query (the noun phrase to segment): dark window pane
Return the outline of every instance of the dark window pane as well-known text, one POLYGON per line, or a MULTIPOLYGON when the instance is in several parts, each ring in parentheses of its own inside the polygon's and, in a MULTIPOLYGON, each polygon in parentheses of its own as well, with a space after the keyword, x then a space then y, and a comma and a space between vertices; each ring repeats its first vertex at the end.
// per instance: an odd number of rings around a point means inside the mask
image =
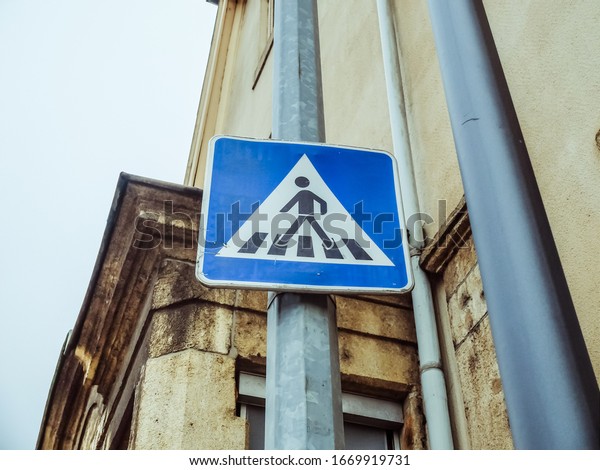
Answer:
MULTIPOLYGON (((388 448, 386 431, 382 429, 359 424, 344 422, 345 441, 347 450, 387 450, 388 448)), ((260 450, 264 449, 264 434, 265 412, 264 407, 252 405, 245 405, 246 409, 246 418, 248 421, 250 430, 249 443, 249 450, 260 450)))
POLYGON ((385 430, 369 426, 345 422, 344 424, 345 444, 345 450, 384 450, 388 449, 387 442, 387 435, 385 430))
POLYGON ((258 406, 246 405, 246 418, 249 424, 249 450, 264 450, 264 434, 265 412, 265 408, 258 406))

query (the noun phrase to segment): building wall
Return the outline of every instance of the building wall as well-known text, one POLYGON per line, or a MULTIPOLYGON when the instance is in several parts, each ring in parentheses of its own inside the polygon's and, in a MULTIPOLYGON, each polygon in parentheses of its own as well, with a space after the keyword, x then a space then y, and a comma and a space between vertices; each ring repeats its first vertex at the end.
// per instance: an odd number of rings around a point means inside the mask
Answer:
MULTIPOLYGON (((191 260, 165 259, 154 285, 148 358, 138 387, 130 446, 137 449, 246 449, 248 444, 248 431, 245 420, 236 415, 236 378, 240 371, 265 375, 266 359, 266 292, 206 288, 196 280, 191 260)), ((418 364, 414 326, 410 309, 410 301, 401 296, 381 298, 368 297, 336 297, 342 386, 345 391, 405 402, 405 415, 411 419, 410 434, 404 433, 403 445, 411 449, 425 446, 425 436, 421 425, 418 392, 418 364)))
POLYGON ((447 353, 449 360, 454 360, 457 374, 456 381, 460 384, 470 447, 476 449, 509 449, 513 447, 501 380, 498 368, 483 289, 472 238, 469 239, 450 261, 436 285, 442 291, 438 299, 439 315, 447 315, 450 330, 445 332, 452 347, 447 353))
POLYGON ((600 309, 600 264, 593 254, 599 252, 600 242, 597 236, 600 230, 598 211, 600 204, 600 149, 596 146, 595 136, 600 127, 600 76, 597 72, 600 66, 600 60, 596 45, 600 43, 600 5, 593 0, 583 1, 553 2, 528 1, 524 6, 527 16, 526 20, 510 13, 510 8, 518 6, 517 2, 495 2, 493 8, 489 5, 492 30, 507 40, 498 47, 522 127, 569 286, 592 360, 597 379, 600 377, 600 323, 596 314, 600 309), (505 16, 512 19, 511 24, 506 24, 505 16))
MULTIPOLYGON (((600 264, 592 254, 599 252, 600 219, 593 209, 600 206, 600 150, 595 139, 600 125, 597 111, 600 107, 600 57, 593 49, 600 41, 600 8, 595 0, 563 2, 486 0, 485 5, 559 251, 596 374, 600 377, 600 324, 594 319, 600 306, 600 264)), ((445 351, 445 363, 457 447, 507 448, 512 446, 482 288, 469 233, 454 252, 433 263, 430 270, 438 296, 438 314, 445 351)), ((392 147, 375 2, 368 0, 320 0, 319 5, 320 38, 327 142, 393 151, 392 147)), ((421 210, 434 218, 425 228, 431 246, 447 227, 454 211, 464 206, 461 181, 426 2, 419 0, 393 1, 400 52, 412 152, 421 210)), ((220 98, 212 108, 216 124, 214 133, 263 138, 271 136, 272 55, 265 53, 264 17, 260 13, 267 1, 221 1, 221 10, 230 14, 231 34, 224 30, 228 47, 215 50, 215 56, 223 58, 219 72, 223 78, 213 90, 220 98)), ((213 134, 198 132, 195 136, 187 182, 202 188, 206 142, 213 134)))
POLYGON ((434 297, 442 356, 446 377, 455 446, 460 449, 511 449, 513 444, 489 321, 487 306, 483 289, 465 201, 462 199, 457 209, 448 216, 446 224, 421 254, 421 268, 429 273, 434 297))
POLYGON ((263 55, 269 44, 267 33, 268 2, 264 0, 241 2, 236 10, 234 34, 228 52, 228 60, 233 60, 227 70, 225 80, 225 97, 220 107, 217 133, 230 134, 260 138, 269 138, 271 131, 271 81, 264 78, 270 77, 271 66, 271 54, 267 57, 268 62, 264 69, 270 71, 262 73, 255 86, 255 76, 266 56, 263 55))

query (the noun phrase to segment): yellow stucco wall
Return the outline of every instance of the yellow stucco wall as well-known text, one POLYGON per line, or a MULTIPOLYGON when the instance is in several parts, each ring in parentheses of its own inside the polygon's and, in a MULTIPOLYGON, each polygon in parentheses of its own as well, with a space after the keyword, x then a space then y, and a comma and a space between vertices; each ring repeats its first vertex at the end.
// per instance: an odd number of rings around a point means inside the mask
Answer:
POLYGON ((548 2, 539 0, 519 1, 485 1, 493 33, 503 41, 498 41, 499 52, 526 141, 567 279, 596 373, 596 378, 600 376, 600 257, 600 152, 596 145, 595 136, 600 126, 600 57, 597 50, 600 43, 600 4, 594 0, 548 2))
MULTIPOLYGON (((596 50, 600 40, 600 5, 594 0, 562 2, 537 0, 521 1, 487 0, 485 6, 551 225, 597 377, 600 377, 600 323, 597 316, 600 309, 600 266, 598 255, 600 244, 597 235, 600 229, 600 153, 595 140, 600 124, 600 58, 596 50)), ((421 209, 435 217, 439 200, 446 200, 450 211, 462 196, 462 189, 426 3, 419 0, 406 0, 396 3, 396 16, 403 61, 405 89, 408 107, 410 131, 421 209)), ((429 236, 438 228, 435 223, 426 227, 429 236)))
POLYGON ((254 89, 252 88, 256 71, 259 66, 261 57, 267 45, 265 34, 266 25, 260 15, 265 15, 265 0, 244 2, 236 10, 236 24, 238 28, 234 33, 228 52, 228 64, 223 87, 224 95, 219 108, 219 118, 216 133, 258 138, 269 138, 271 131, 271 92, 272 58, 270 53, 267 59, 267 63, 254 89))

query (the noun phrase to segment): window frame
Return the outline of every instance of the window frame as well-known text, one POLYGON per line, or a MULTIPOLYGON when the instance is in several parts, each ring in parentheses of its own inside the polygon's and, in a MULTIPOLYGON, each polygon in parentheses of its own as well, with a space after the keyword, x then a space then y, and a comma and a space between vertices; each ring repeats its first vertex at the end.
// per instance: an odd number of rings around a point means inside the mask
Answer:
MULTIPOLYGON (((380 429, 386 431, 388 444, 393 446, 391 450, 400 450, 400 434, 404 421, 402 404, 385 399, 355 394, 355 393, 342 392, 342 406, 344 422, 362 425, 380 429)), ((266 385, 264 376, 240 372, 238 379, 238 402, 239 416, 247 420, 247 405, 265 407, 266 385)))
POLYGON ((255 90, 274 43, 274 0, 261 0, 260 9, 259 41, 260 54, 257 66, 254 73, 251 90, 255 90))

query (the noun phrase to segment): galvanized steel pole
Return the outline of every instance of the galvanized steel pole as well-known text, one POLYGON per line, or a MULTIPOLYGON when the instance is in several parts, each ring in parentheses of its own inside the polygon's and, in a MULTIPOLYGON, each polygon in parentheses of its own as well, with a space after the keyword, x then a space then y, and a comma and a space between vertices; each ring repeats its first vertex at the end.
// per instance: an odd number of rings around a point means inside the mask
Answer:
MULTIPOLYGON (((337 331, 334 303, 329 296, 288 293, 270 293, 267 323, 267 358, 265 448, 270 449, 342 449, 344 445, 337 331)), ((275 3, 273 109, 273 137, 277 139, 320 142, 325 141, 316 0, 279 0, 275 3)))
POLYGON ((480 267, 515 446, 520 449, 599 448, 600 394, 534 174, 481 0, 429 0, 430 12, 472 229, 480 267))

